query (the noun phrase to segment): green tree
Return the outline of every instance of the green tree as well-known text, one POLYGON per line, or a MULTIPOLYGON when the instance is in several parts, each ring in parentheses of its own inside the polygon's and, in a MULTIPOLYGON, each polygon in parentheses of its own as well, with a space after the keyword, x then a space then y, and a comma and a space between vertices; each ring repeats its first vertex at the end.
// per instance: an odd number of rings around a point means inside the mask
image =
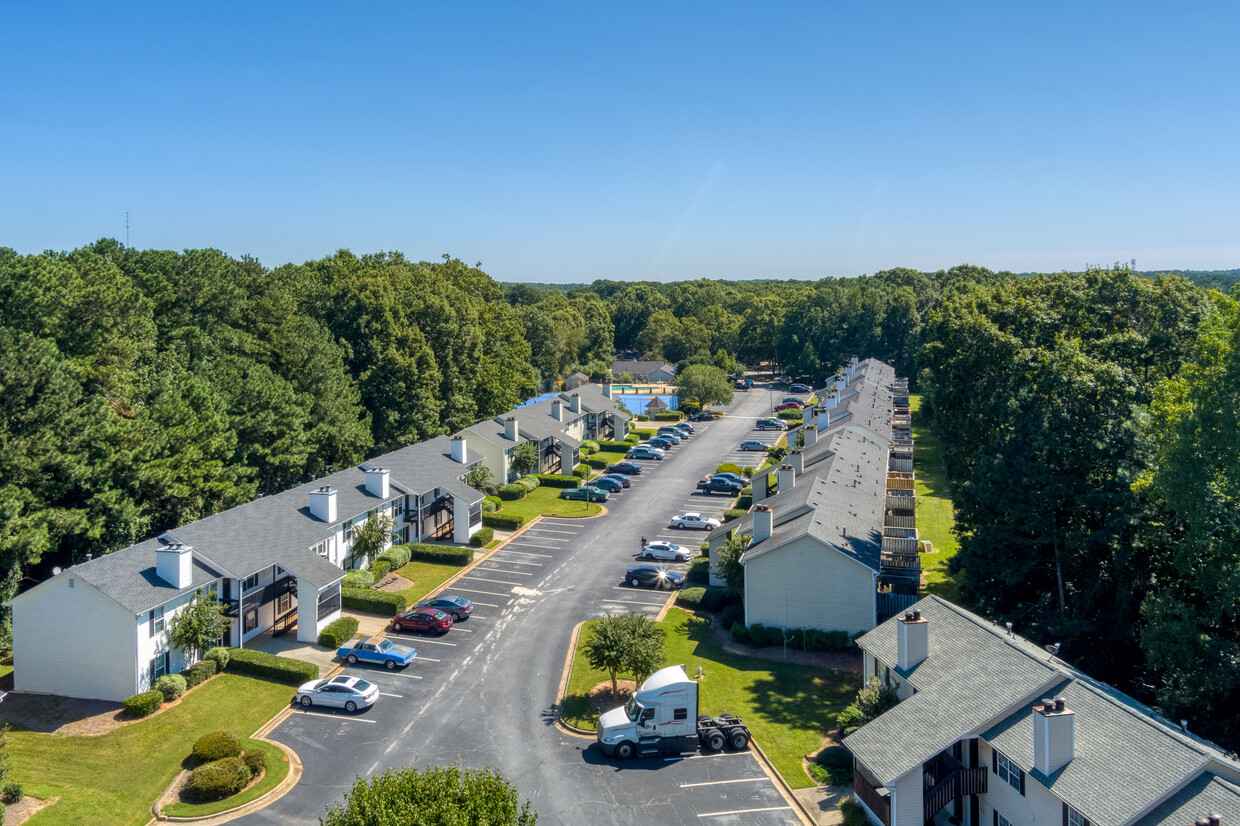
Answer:
POLYGON ((607 613, 604 618, 595 622, 591 627, 590 637, 584 645, 587 657, 592 668, 608 673, 612 683, 613 696, 618 695, 617 675, 626 668, 628 654, 630 646, 631 630, 625 615, 614 615, 607 613))
POLYGON ((392 540, 395 521, 385 513, 375 513, 370 515, 360 527, 355 529, 353 543, 349 550, 350 563, 345 564, 348 567, 371 560, 388 547, 392 540))
POLYGON ((169 641, 175 647, 188 653, 200 653, 206 649, 218 644, 231 624, 231 619, 224 615, 224 606, 212 595, 195 594, 186 606, 176 614, 169 631, 169 641))
POLYGON ((714 403, 721 404, 728 404, 732 402, 734 395, 733 385, 723 370, 712 365, 697 364, 686 367, 677 374, 677 399, 682 403, 688 400, 693 400, 702 405, 714 403))
POLYGON ((470 468, 465 477, 465 483, 477 490, 483 491, 492 484, 493 478, 492 472, 485 465, 479 464, 470 468))
POLYGON ((320 822, 321 826, 387 826, 398 823, 413 826, 461 826, 465 824, 487 824, 495 826, 535 826, 538 817, 527 800, 522 803, 515 785, 490 767, 478 770, 463 770, 459 766, 429 767, 422 769, 388 769, 373 779, 358 778, 341 803, 332 804, 320 822))
POLYGON ((735 595, 744 595, 744 565, 739 561, 753 538, 749 535, 737 535, 725 541, 713 553, 714 560, 713 565, 720 576, 725 582, 729 592, 735 595))
POLYGON ((509 460, 510 466, 517 476, 523 476, 531 472, 537 467, 538 459, 537 443, 533 441, 524 441, 511 451, 509 460))
POLYGON ((667 298, 654 287, 648 284, 634 284, 618 295, 613 306, 612 317, 615 330, 614 339, 616 348, 629 349, 636 346, 638 335, 645 329, 652 314, 660 310, 670 310, 671 306, 667 298))
POLYGON ((624 670, 633 675, 638 686, 665 662, 664 644, 666 633, 663 628, 649 619, 645 614, 632 612, 624 617, 627 636, 627 649, 624 656, 624 670))

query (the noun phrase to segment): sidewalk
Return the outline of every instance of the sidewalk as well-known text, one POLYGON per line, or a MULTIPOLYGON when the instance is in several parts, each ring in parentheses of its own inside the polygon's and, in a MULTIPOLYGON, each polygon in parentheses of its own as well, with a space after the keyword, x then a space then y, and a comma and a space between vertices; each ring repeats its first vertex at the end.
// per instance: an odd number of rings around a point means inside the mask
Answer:
POLYGON ((820 786, 811 788, 796 790, 793 794, 806 812, 810 815, 818 826, 836 826, 843 822, 843 817, 837 807, 839 802, 849 795, 850 789, 846 787, 834 786, 820 786))

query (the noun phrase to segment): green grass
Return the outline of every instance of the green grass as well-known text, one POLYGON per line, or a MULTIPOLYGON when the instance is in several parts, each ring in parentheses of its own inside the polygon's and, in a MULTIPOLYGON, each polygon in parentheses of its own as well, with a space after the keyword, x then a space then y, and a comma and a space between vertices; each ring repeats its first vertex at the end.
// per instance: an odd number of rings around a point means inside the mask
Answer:
POLYGON ((589 503, 579 500, 566 500, 558 498, 562 489, 542 485, 522 499, 515 501, 505 501, 500 513, 522 515, 528 521, 539 515, 550 516, 573 517, 590 516, 601 512, 601 506, 597 503, 589 503))
MULTIPOLYGON (((699 689, 699 713, 733 712, 742 718, 785 781, 794 789, 816 785, 802 769, 802 758, 818 749, 825 733, 835 727, 835 717, 854 698, 860 683, 854 675, 825 668, 789 664, 726 653, 715 639, 705 620, 679 608, 672 608, 661 625, 666 629, 666 664, 683 664, 691 675, 700 665, 705 673, 699 689)), ((591 623, 587 622, 580 635, 562 715, 567 723, 583 729, 596 729, 598 718, 589 711, 588 691, 596 684, 610 678, 607 674, 591 669, 584 655, 584 643, 589 637, 591 623)))
POLYGON ((958 586, 947 568, 948 563, 958 550, 953 511, 940 444, 920 415, 921 396, 909 395, 915 445, 914 460, 917 525, 919 538, 931 542, 936 552, 922 557, 922 563, 927 582, 926 592, 953 602, 957 600, 958 586))
POLYGON ((411 605, 426 597, 450 578, 464 570, 460 566, 420 561, 411 561, 396 572, 412 582, 411 586, 396 592, 404 596, 407 602, 411 605))
POLYGON ((494 539, 485 546, 487 550, 497 547, 502 541, 498 539, 494 539))
POLYGON ((0 681, 13 672, 13 660, 11 652, 5 652, 0 658, 0 681))
POLYGON ((269 743, 255 740, 244 740, 241 745, 245 751, 261 750, 267 753, 267 769, 260 781, 237 795, 223 800, 200 804, 179 802, 164 807, 163 814, 174 817, 200 817, 218 813, 244 804, 261 796, 274 788, 287 777, 289 766, 288 759, 281 749, 269 743))
MULTIPOLYGON (((626 460, 626 451, 618 451, 602 450, 591 455, 589 458, 594 459, 604 459, 609 464, 615 464, 626 460)), ((598 474, 604 471, 597 471, 598 474)))
POLYGON ((40 812, 28 821, 34 826, 53 824, 144 824, 151 819, 150 808, 175 777, 191 752, 193 742, 206 732, 223 729, 245 739, 290 702, 293 690, 287 686, 227 673, 209 681, 184 697, 180 704, 153 717, 98 736, 66 737, 14 729, 8 735, 12 779, 42 797, 61 797, 58 803, 40 812))

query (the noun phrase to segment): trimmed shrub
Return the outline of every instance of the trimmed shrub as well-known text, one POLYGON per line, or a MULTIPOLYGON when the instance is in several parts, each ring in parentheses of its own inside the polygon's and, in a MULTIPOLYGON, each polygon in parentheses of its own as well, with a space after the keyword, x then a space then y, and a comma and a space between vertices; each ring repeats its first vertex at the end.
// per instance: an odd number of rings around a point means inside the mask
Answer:
POLYGON ((483 525, 492 528, 504 530, 516 530, 523 526, 525 522, 525 517, 518 515, 508 515, 500 513, 494 514, 483 514, 483 525))
POLYGON ((706 590, 705 588, 698 586, 693 587, 681 588, 678 592, 674 603, 682 608, 695 609, 699 607, 706 590))
POLYGON ((590 467, 585 462, 576 466, 573 472, 575 476, 582 480, 586 479, 590 474, 590 467))
POLYGON ((721 473, 733 473, 742 475, 742 468, 733 463, 724 463, 717 467, 715 471, 716 474, 721 473))
POLYGON ((218 730, 203 735, 196 740, 192 748, 192 756, 200 763, 204 763, 240 755, 242 751, 239 739, 228 731, 218 730))
POLYGON ((601 470, 605 469, 610 462, 606 459, 602 458, 588 458, 584 465, 592 469, 601 470))
POLYGON ((498 489, 498 494, 501 500, 510 501, 515 501, 523 498, 528 494, 528 490, 524 485, 514 483, 500 486, 498 489))
POLYGON ((471 549, 457 546, 444 546, 425 543, 413 543, 404 547, 410 548, 411 559, 428 562, 464 566, 472 562, 474 553, 471 549))
POLYGON ((405 609, 407 602, 404 596, 397 593, 378 591, 341 588, 342 607, 351 610, 377 614, 383 616, 391 616, 405 609))
POLYGON ((529 474, 516 480, 515 484, 520 485, 528 492, 532 492, 540 486, 541 482, 538 476, 533 474, 529 474))
POLYGON ((256 778, 266 770, 267 766, 267 753, 259 749, 244 752, 241 756, 242 760, 250 771, 252 776, 256 778))
MULTIPOLYGON (((751 466, 745 466, 743 469, 742 475, 748 478, 752 478, 755 472, 755 468, 751 466)), ((752 493, 752 486, 749 486, 750 488, 749 492, 752 493)), ((742 493, 747 492, 743 490, 742 493)))
POLYGON ((192 688, 204 682, 217 672, 217 664, 212 660, 206 660, 204 659, 181 672, 180 674, 185 680, 187 684, 187 688, 192 688))
POLYGON ((738 599, 725 605, 720 612, 720 620, 723 626, 727 628, 731 628, 738 623, 743 625, 744 613, 743 603, 738 599))
POLYGON ((346 571, 342 583, 342 587, 362 589, 367 589, 373 586, 376 578, 374 572, 360 569, 346 571))
POLYGON ((845 796, 837 805, 843 819, 843 826, 868 826, 871 822, 868 815, 863 807, 850 797, 845 796))
POLYGON ((853 646, 852 638, 845 631, 825 631, 814 629, 766 627, 760 624, 755 624, 747 628, 738 619, 731 627, 732 636, 739 642, 759 647, 783 645, 786 639, 789 646, 817 652, 842 652, 851 650, 853 646))
POLYGON ((204 659, 215 662, 217 673, 223 672, 227 667, 231 656, 229 648, 221 646, 210 648, 205 654, 204 659))
POLYGON ((639 442, 641 438, 640 434, 636 433, 630 433, 625 436, 624 443, 628 446, 634 445, 639 442))
POLYGON ((734 606, 741 610, 741 616, 743 620, 743 607, 740 596, 729 593, 727 587, 717 586, 707 587, 701 602, 701 610, 712 611, 723 611, 734 606))
POLYGON ((229 662, 229 672, 269 679, 281 683, 297 686, 319 677, 318 667, 312 663, 291 659, 252 649, 233 649, 229 662))
POLYGON ((484 526, 470 537, 469 544, 473 547, 483 547, 493 540, 494 536, 494 532, 492 528, 484 526))
POLYGON ((773 459, 777 463, 786 457, 787 449, 783 447, 770 447, 767 452, 769 458, 773 459))
POLYGON ((743 494, 737 498, 733 509, 738 509, 747 512, 753 506, 753 499, 752 494, 747 495, 743 494))
POLYGON ((778 411, 778 418, 789 421, 803 421, 803 415, 802 411, 789 409, 789 410, 778 411))
POLYGON ((376 582, 383 580, 389 572, 392 566, 390 560, 384 559, 376 559, 370 566, 370 570, 374 574, 376 582))
POLYGON ((165 702, 172 702, 181 696, 187 688, 187 680, 179 674, 165 674, 156 679, 152 688, 161 693, 165 702))
POLYGON ((649 416, 645 414, 639 414, 634 418, 638 421, 649 421, 649 416))
POLYGON ((377 556, 377 560, 387 560, 390 564, 390 570, 398 570, 410 561, 410 552, 407 545, 402 544, 391 546, 377 556))
POLYGON ((536 477, 542 485, 555 488, 574 488, 579 486, 580 479, 574 475, 552 474, 537 474, 536 477))
POLYGON ((627 451, 631 446, 631 441, 600 441, 598 443, 600 449, 612 452, 623 451, 627 451))
POLYGON ((337 649, 345 642, 351 640, 358 630, 358 621, 355 617, 343 616, 326 625, 320 633, 317 641, 320 646, 333 650, 337 649))
POLYGON ((733 508, 725 511, 722 516, 722 521, 726 523, 745 515, 749 510, 745 508, 733 508))
POLYGON ((164 696, 162 692, 157 690, 151 690, 127 697, 124 701, 124 707, 128 716, 138 718, 148 716, 158 710, 164 702, 164 696))
POLYGON ((590 440, 582 440, 580 451, 584 455, 588 455, 594 453, 599 452, 600 448, 600 444, 598 441, 590 440))
POLYGON ((679 421, 683 418, 683 414, 678 411, 669 411, 671 410, 655 413, 652 420, 657 421, 679 421))
POLYGON ((13 782, 5 783, 0 793, 0 801, 7 805, 11 805, 20 801, 24 795, 23 789, 20 784, 13 782))
POLYGON ((250 770, 239 757, 229 757, 200 766, 192 771, 182 793, 188 801, 207 802, 223 799, 236 794, 244 788, 252 778, 250 770))
POLYGON ((686 581, 707 585, 709 578, 709 569, 710 563, 708 558, 700 557, 692 560, 686 573, 686 581))
POLYGON ((499 503, 492 497, 487 496, 481 501, 481 513, 489 513, 494 512, 499 509, 499 503))

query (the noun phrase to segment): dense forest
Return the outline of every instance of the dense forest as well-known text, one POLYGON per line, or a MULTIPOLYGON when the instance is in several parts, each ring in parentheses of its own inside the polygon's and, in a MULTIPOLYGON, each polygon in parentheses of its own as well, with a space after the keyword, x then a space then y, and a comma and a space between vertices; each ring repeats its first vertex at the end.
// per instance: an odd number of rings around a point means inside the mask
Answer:
POLYGON ((1240 512, 1239 507, 1240 317, 1231 298, 1174 275, 1148 279, 1123 268, 1025 278, 966 265, 929 274, 902 268, 850 279, 591 283, 563 287, 501 283, 456 259, 415 263, 396 253, 335 256, 272 269, 213 250, 138 250, 105 239, 76 251, 25 256, 0 248, 0 402, 4 407, 0 452, 0 601, 44 578, 50 568, 117 549, 158 532, 504 411, 579 369, 603 380, 618 350, 687 365, 770 362, 781 371, 822 379, 853 353, 889 361, 925 393, 925 410, 944 445, 962 545, 954 570, 968 607, 1013 622, 1034 639, 1063 642, 1063 657, 1234 744, 1240 737, 1232 707, 1240 698, 1240 512))

